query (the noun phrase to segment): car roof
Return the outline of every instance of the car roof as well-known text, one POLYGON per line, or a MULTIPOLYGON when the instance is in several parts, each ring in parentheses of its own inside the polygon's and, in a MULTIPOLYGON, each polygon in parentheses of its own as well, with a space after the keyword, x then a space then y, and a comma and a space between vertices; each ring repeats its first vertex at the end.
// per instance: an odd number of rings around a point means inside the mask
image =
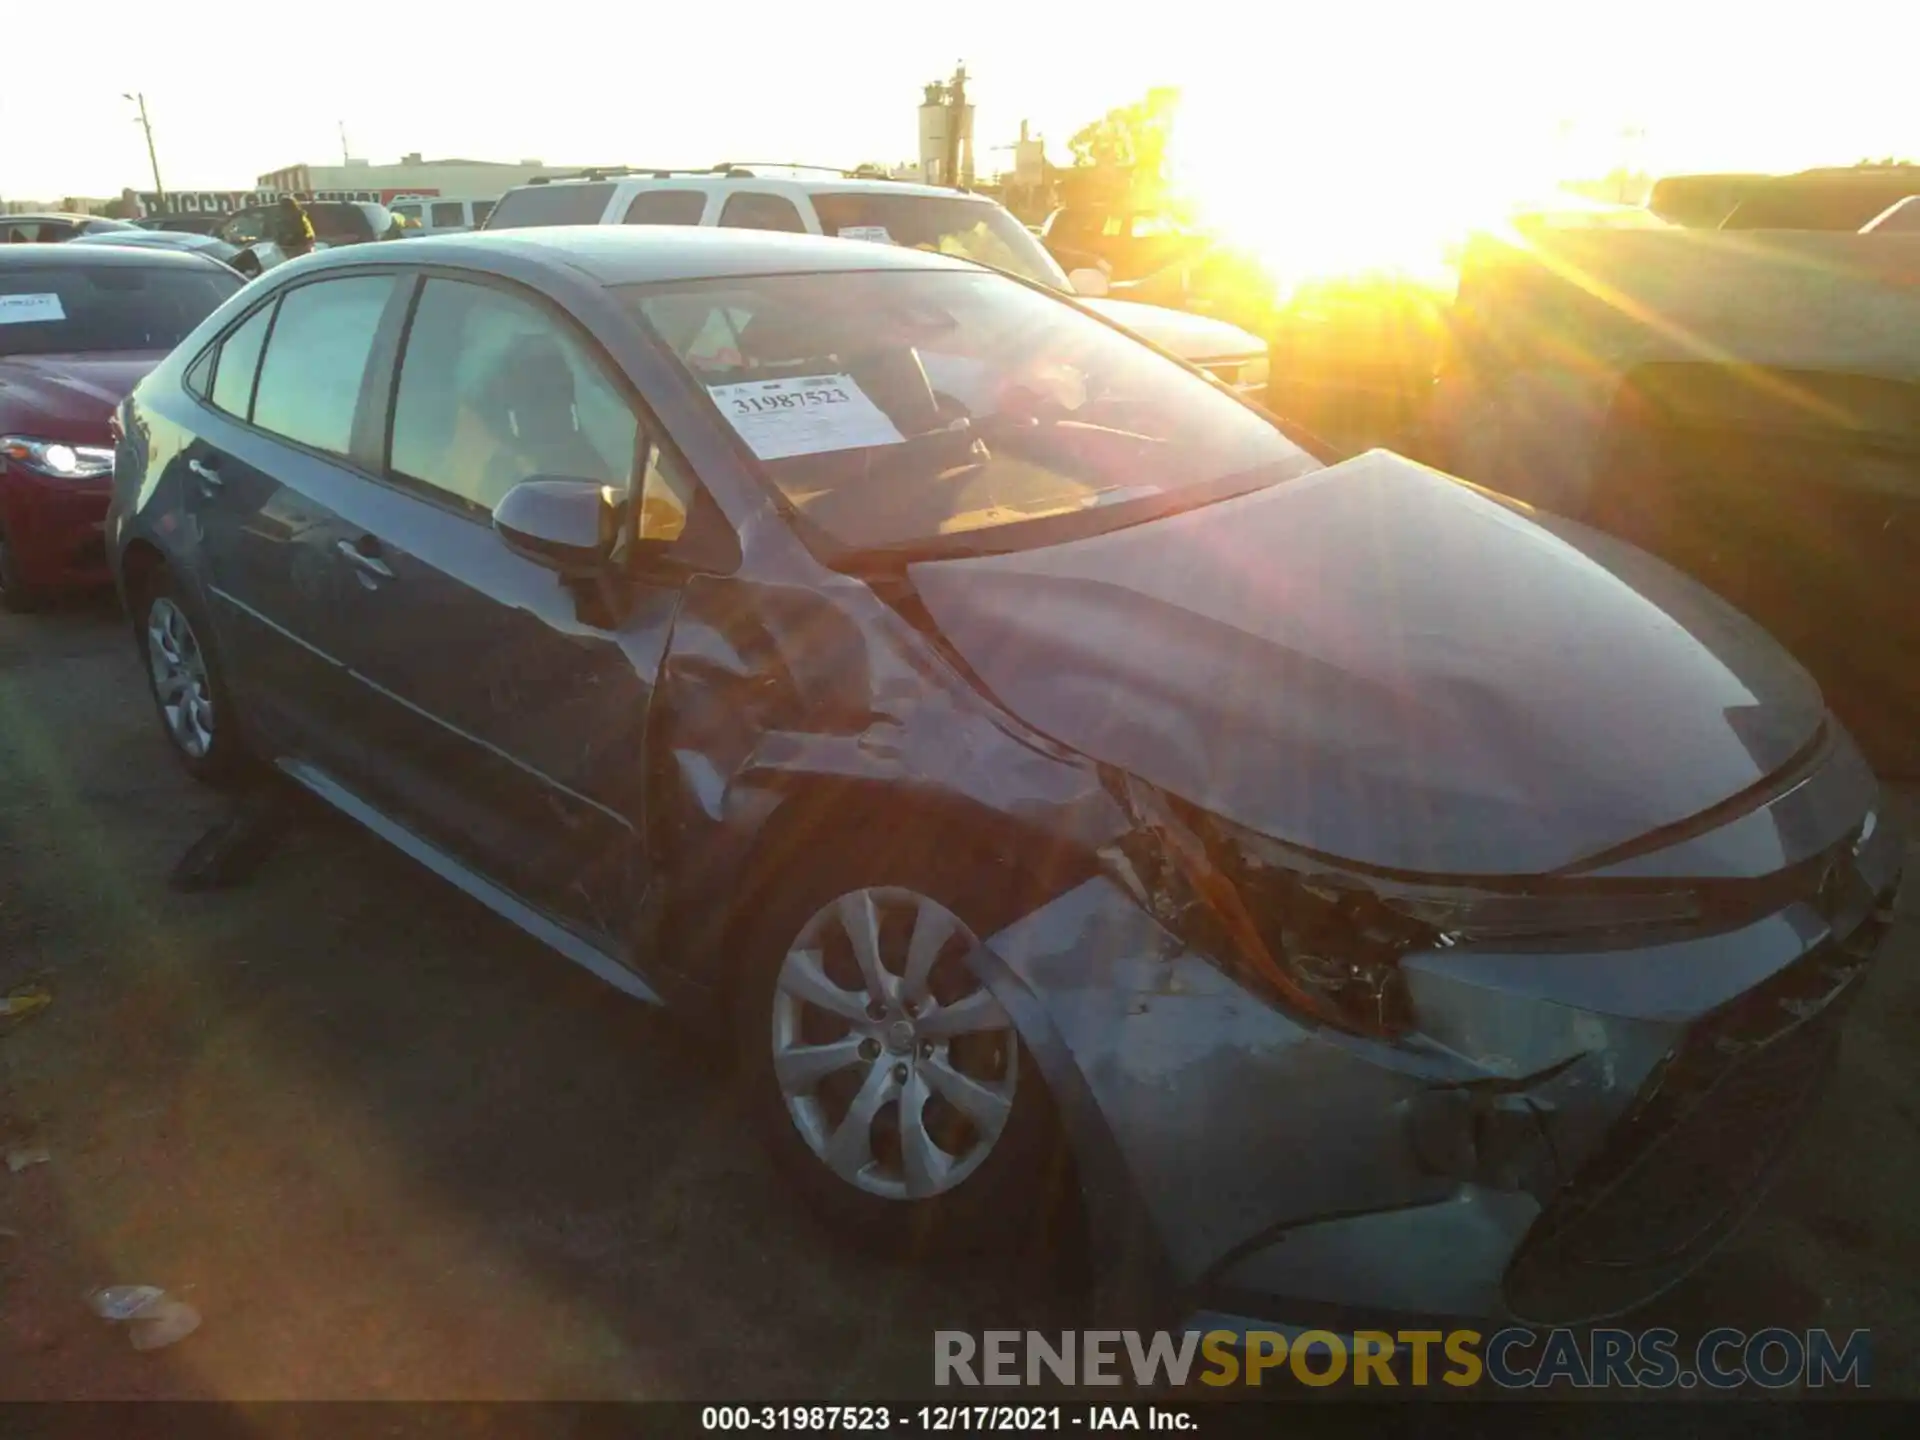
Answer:
MULTIPOLYGON (((450 264, 485 269, 493 256, 508 256, 572 268, 608 285, 789 273, 946 269, 976 272, 980 268, 966 261, 921 250, 828 237, 725 227, 580 225, 422 236, 407 241, 404 253, 409 262, 450 264)), ((382 249, 356 255, 355 247, 317 255, 313 264, 373 263, 392 254, 382 249)))
POLYGON ((223 243, 213 236, 194 232, 147 230, 142 229, 131 232, 105 231, 79 235, 60 243, 65 246, 82 245, 92 248, 113 246, 156 249, 161 251, 201 249, 223 243))
POLYGON ((48 220, 69 221, 86 221, 111 218, 78 212, 11 212, 0 214, 0 222, 13 221, 44 221, 48 220))
POLYGON ((100 244, 76 247, 71 242, 0 245, 0 269, 69 268, 76 266, 177 267, 198 269, 213 263, 200 251, 150 244, 137 246, 100 244))

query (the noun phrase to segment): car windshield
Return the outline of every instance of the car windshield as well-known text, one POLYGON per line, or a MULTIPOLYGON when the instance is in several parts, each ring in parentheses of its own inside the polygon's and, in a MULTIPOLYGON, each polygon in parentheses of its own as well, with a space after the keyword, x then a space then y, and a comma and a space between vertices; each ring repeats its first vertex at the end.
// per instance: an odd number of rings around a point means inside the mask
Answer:
POLYGON ((192 266, 120 264, 0 267, 0 356, 171 349, 242 284, 238 276, 197 263, 192 266))
POLYGON ((1000 206, 984 200, 866 190, 818 193, 811 196, 824 235, 886 242, 973 260, 1064 292, 1069 288, 1065 272, 1022 224, 1000 206))
POLYGON ((974 536, 954 549, 1011 548, 1020 537, 999 535, 985 548, 974 533, 1036 520, 1084 515, 1087 531, 1317 468, 1317 462, 1264 417, 1195 374, 1084 312, 1004 277, 981 272, 889 270, 781 275, 619 287, 624 300, 680 359, 791 506, 844 550, 920 548, 945 537, 974 536))

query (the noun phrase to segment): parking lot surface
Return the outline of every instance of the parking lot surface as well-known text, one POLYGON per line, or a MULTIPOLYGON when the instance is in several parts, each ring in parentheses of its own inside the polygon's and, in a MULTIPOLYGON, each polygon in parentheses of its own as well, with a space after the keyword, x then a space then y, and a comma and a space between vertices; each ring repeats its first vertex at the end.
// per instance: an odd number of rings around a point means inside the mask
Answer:
MULTIPOLYGON (((1071 1295, 993 1266, 885 1265, 845 1251, 796 1208, 750 1138, 722 1065, 669 1017, 627 1001, 345 823, 298 829, 245 886, 196 896, 168 889, 169 868, 223 808, 177 772, 156 727, 125 625, 103 602, 0 621, 0 993, 36 978, 54 994, 50 1007, 0 1030, 0 1151, 47 1150, 48 1162, 0 1174, 0 1398, 879 1398, 927 1391, 934 1329, 1072 1329, 1081 1318, 1071 1295), (174 1348, 141 1355, 85 1307, 85 1292, 107 1283, 159 1284, 203 1312, 203 1329, 174 1348)), ((1920 905, 1912 846, 1900 918, 1849 1030, 1840 1072, 1788 1172, 1752 1223, 1698 1274, 1635 1324, 1870 1328, 1876 1393, 1920 1394, 1920 905)), ((1912 790, 1903 794, 1909 835, 1920 827, 1912 790)))

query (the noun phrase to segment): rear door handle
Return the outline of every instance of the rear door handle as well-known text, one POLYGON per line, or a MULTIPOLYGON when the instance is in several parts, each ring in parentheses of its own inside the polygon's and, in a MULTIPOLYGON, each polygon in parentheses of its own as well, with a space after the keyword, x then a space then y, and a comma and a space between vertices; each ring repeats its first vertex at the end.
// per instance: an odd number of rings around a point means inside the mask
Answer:
POLYGON ((337 542, 337 552, 364 573, 379 580, 391 580, 395 573, 384 561, 362 549, 359 543, 344 539, 337 542))
POLYGON ((216 470, 197 459, 189 459, 188 464, 189 470, 199 481, 203 490, 209 493, 217 492, 223 487, 224 482, 216 470))

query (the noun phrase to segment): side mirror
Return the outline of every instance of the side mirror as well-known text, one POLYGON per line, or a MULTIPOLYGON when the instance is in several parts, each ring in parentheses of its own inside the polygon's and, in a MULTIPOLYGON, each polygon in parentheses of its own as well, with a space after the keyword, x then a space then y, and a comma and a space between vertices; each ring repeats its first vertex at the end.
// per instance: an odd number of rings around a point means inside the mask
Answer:
POLYGON ((610 486, 582 479, 538 476, 515 485, 500 500, 492 512, 493 526, 509 549, 568 578, 589 578, 602 572, 608 564, 619 533, 621 509, 610 486))
POLYGON ((1094 298, 1102 298, 1108 294, 1109 284, 1107 275, 1097 268, 1087 267, 1073 270, 1067 276, 1074 294, 1094 298))

